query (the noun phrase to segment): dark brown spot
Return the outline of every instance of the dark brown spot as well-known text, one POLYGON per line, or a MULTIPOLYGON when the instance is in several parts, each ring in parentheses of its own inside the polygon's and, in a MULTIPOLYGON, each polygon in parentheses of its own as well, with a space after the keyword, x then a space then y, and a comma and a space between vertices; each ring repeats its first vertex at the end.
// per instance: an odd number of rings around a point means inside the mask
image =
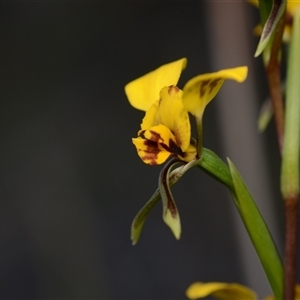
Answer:
POLYGON ((177 155, 184 156, 184 153, 178 145, 171 139, 170 138, 168 145, 167 145, 163 143, 161 143, 161 145, 164 149, 173 154, 177 155))
POLYGON ((160 151, 158 149, 158 144, 157 142, 146 139, 144 140, 144 144, 147 148, 147 151, 150 152, 156 152, 160 151))
POLYGON ((170 139, 169 141, 169 145, 171 152, 176 154, 177 155, 183 155, 183 153, 181 149, 174 141, 170 139))
POLYGON ((209 93, 211 93, 214 87, 216 87, 221 79, 222 78, 217 78, 213 80, 212 80, 209 85, 210 89, 209 93))
POLYGON ((157 165, 158 154, 161 150, 159 149, 158 144, 157 142, 145 139, 144 141, 144 145, 147 147, 146 150, 139 150, 144 152, 144 156, 141 157, 141 159, 151 165, 157 165))
POLYGON ((203 97, 205 93, 207 87, 210 81, 211 80, 203 80, 200 84, 200 88, 199 93, 200 91, 200 97, 203 97))
POLYGON ((140 137, 146 140, 146 139, 150 141, 157 142, 163 142, 164 140, 159 133, 158 133, 154 131, 150 130, 148 131, 152 134, 151 135, 149 139, 145 137, 145 130, 144 130, 140 132, 139 137, 140 137))
POLYGON ((156 142, 162 141, 163 143, 163 139, 162 139, 160 134, 154 131, 150 130, 151 135, 150 140, 156 142))

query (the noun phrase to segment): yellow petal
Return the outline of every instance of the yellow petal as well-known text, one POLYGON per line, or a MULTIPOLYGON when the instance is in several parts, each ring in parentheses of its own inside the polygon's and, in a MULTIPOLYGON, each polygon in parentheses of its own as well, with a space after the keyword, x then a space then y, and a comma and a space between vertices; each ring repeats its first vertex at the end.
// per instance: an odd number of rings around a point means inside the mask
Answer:
POLYGON ((160 101, 161 100, 156 100, 151 106, 146 112, 146 113, 142 121, 141 128, 143 130, 145 130, 153 126, 161 124, 157 121, 157 118, 158 112, 160 101))
POLYGON ((238 82, 242 82, 246 79, 248 70, 249 69, 245 66, 240 67, 222 70, 214 73, 209 73, 200 75, 195 77, 188 81, 184 87, 183 92, 183 101, 184 105, 187 110, 198 118, 201 119, 205 108, 208 103, 213 99, 220 89, 222 85, 226 79, 230 79, 234 80, 238 82))
POLYGON ((146 130, 142 131, 139 131, 139 133, 142 132, 142 134, 144 138, 161 144, 165 144, 166 146, 172 143, 176 143, 176 140, 170 129, 165 126, 161 124, 154 126, 146 130))
POLYGON ((160 125, 154 126, 149 129, 143 131, 139 131, 139 135, 144 138, 150 141, 154 142, 159 143, 160 147, 165 150, 177 156, 180 156, 185 157, 185 154, 177 143, 175 136, 172 133, 169 128, 161 124, 160 125))
POLYGON ((161 90, 164 86, 176 85, 178 81, 182 71, 185 67, 187 63, 187 59, 183 58, 176 61, 166 64, 151 72, 137 79, 132 81, 125 86, 125 92, 130 103, 134 107, 141 110, 146 111, 155 101, 159 99, 159 94, 161 90))
POLYGON ((242 299, 253 300, 257 299, 256 294, 250 289, 245 286, 239 284, 233 283, 230 284, 228 283, 212 282, 208 283, 196 282, 189 287, 186 292, 186 296, 190 299, 194 299, 203 298, 211 295, 212 296, 218 299, 227 300, 240 300, 242 299))
POLYGON ((162 89, 160 93, 160 100, 158 100, 150 107, 146 113, 141 125, 141 130, 146 130, 154 126, 161 124, 168 128, 175 135, 176 144, 180 147, 183 152, 189 147, 191 134, 191 127, 189 117, 187 111, 183 105, 182 98, 182 91, 175 86, 169 86, 162 89))
POLYGON ((163 163, 168 159, 171 154, 171 153, 162 148, 158 143, 150 141, 145 139, 139 138, 133 138, 132 141, 136 148, 139 156, 142 160, 145 163, 151 165, 158 165, 163 163))
POLYGON ((293 17, 295 13, 295 10, 298 9, 296 8, 300 6, 300 1, 298 0, 288 0, 287 3, 287 8, 286 6, 287 12, 289 12, 293 17))
POLYGON ((197 150, 195 146, 191 144, 190 144, 186 150, 185 149, 184 156, 178 155, 181 160, 188 162, 192 161, 196 156, 197 154, 197 150))

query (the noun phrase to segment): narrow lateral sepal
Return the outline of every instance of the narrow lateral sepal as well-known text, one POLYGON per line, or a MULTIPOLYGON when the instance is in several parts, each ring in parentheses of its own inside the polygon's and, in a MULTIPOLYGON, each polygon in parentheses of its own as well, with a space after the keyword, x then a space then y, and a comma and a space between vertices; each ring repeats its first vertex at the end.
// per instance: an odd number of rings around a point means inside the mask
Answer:
MULTIPOLYGON (((131 236, 132 244, 135 245, 138 241, 145 222, 149 214, 157 203, 158 203, 161 198, 160 188, 157 189, 147 203, 143 206, 135 217, 132 223, 131 228, 131 236)), ((198 161, 194 160, 186 164, 184 162, 176 160, 170 161, 172 168, 180 164, 184 164, 178 167, 171 171, 169 178, 169 188, 179 180, 187 171, 198 163, 198 161)))
POLYGON ((162 170, 159 176, 158 183, 162 201, 163 211, 163 219, 166 224, 171 230, 177 240, 179 240, 181 235, 181 225, 179 213, 171 191, 170 186, 169 177, 170 179, 170 172, 176 163, 167 164, 162 170))

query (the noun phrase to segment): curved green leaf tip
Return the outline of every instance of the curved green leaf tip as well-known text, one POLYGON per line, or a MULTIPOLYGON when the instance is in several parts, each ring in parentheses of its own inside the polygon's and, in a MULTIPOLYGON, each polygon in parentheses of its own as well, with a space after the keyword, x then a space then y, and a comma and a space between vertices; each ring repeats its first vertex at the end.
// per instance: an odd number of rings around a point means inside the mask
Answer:
MULTIPOLYGON (((274 0, 273 5, 268 18, 265 23, 263 29, 260 40, 257 47, 254 57, 257 57, 262 53, 269 43, 274 32, 275 31, 279 21, 285 11, 286 5, 286 1, 284 0, 274 0)), ((260 9, 264 8, 262 7, 268 7, 267 2, 270 2, 270 0, 260 0, 259 2, 260 9)))
POLYGON ((160 196, 159 189, 157 189, 152 196, 148 202, 143 206, 134 219, 131 226, 131 236, 132 244, 135 245, 139 239, 142 229, 147 218, 150 212, 152 211, 153 207, 157 204, 160 199, 160 196))

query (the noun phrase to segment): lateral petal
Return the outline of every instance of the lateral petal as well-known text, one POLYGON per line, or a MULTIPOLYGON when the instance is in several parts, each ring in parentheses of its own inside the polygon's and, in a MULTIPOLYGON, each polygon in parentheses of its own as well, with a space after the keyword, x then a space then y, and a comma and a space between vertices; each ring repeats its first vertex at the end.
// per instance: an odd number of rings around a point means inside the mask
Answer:
POLYGON ((186 109, 191 113, 197 117, 202 118, 203 113, 206 106, 215 96, 218 92, 226 79, 234 80, 238 82, 242 82, 246 79, 248 70, 246 66, 221 70, 217 72, 204 74, 197 76, 193 78, 187 82, 183 89, 183 103, 186 109))

